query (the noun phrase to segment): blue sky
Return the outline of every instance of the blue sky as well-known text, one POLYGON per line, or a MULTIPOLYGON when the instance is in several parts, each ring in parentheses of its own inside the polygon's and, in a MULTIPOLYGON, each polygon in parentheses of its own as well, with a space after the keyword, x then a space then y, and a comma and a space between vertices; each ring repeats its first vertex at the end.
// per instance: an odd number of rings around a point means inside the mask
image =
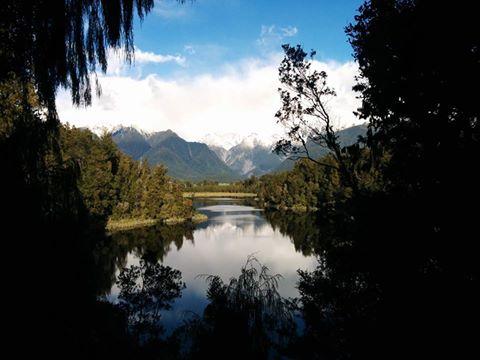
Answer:
POLYGON ((95 128, 133 125, 146 131, 173 130, 189 140, 201 140, 206 137, 219 139, 219 144, 228 143, 227 138, 246 136, 254 132, 266 142, 281 135, 283 129, 276 124, 274 116, 279 106, 277 69, 282 58, 281 43, 302 44, 306 50, 315 49, 317 53, 315 67, 327 71, 330 85, 334 87, 338 95, 330 104, 333 117, 338 120, 338 128, 357 123, 352 113, 359 105, 352 88, 358 69, 351 56, 351 49, 344 32, 344 27, 354 20, 354 16, 362 0, 343 0, 335 1, 313 0, 196 0, 180 5, 174 0, 159 0, 152 11, 141 23, 136 19, 134 33, 136 50, 135 62, 131 67, 125 64, 121 55, 112 51, 109 57, 109 68, 107 74, 99 74, 103 95, 93 100, 92 106, 86 109, 72 106, 68 93, 61 91, 57 97, 57 105, 62 122, 95 128))
MULTIPOLYGON (((188 1, 181 6, 174 0, 157 1, 152 14, 146 17, 142 23, 136 21, 135 32, 135 44, 144 51, 182 55, 187 59, 189 73, 197 73, 213 69, 227 62, 233 62, 240 58, 261 57, 273 51, 280 51, 280 45, 285 42, 302 44, 306 49, 315 49, 319 61, 335 60, 341 62, 351 60, 351 49, 344 32, 345 26, 353 20, 356 10, 363 1, 357 0, 341 0, 337 1, 315 0, 202 0, 188 1), (264 42, 261 42, 262 28, 267 31, 273 27, 269 34, 264 32, 264 42), (292 36, 282 36, 285 31, 291 30, 292 36)), ((167 65, 157 70, 163 73, 178 70, 167 65)))

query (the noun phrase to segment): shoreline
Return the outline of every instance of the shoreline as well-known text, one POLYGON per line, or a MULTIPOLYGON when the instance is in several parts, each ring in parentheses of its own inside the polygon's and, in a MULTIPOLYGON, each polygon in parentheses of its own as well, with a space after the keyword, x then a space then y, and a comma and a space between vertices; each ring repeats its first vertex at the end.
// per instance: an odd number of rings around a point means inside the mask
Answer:
POLYGON ((220 198, 224 197, 235 198, 253 198, 258 197, 256 193, 231 192, 184 192, 182 197, 189 198, 220 198))
POLYGON ((174 217, 166 219, 147 219, 133 218, 114 220, 109 219, 106 226, 106 230, 109 232, 114 232, 130 230, 134 229, 154 226, 158 224, 173 225, 189 222, 193 224, 197 224, 208 220, 208 218, 205 214, 197 213, 190 218, 174 217))

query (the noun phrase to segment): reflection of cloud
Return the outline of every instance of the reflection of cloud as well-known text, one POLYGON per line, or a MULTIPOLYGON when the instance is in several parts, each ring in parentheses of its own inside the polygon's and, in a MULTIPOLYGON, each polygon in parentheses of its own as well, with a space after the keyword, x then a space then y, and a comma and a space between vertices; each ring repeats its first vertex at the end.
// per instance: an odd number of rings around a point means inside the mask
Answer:
MULTIPOLYGON (((298 279, 297 269, 312 270, 316 264, 316 257, 307 257, 296 251, 289 237, 281 234, 278 230, 274 230, 262 215, 262 212, 254 211, 249 212, 240 206, 235 212, 231 205, 210 206, 218 212, 209 211, 209 214, 221 214, 208 221, 206 227, 200 226, 193 232, 194 242, 185 242, 180 250, 172 247, 164 258, 163 264, 182 271, 182 279, 187 286, 183 293, 182 297, 176 300, 172 311, 164 312, 163 324, 170 330, 180 323, 188 311, 194 311, 199 315, 207 304, 206 295, 207 284, 204 277, 198 276, 208 274, 218 275, 227 283, 232 276, 237 278, 249 255, 254 254, 262 264, 268 266, 272 274, 281 274, 283 278, 279 282, 279 292, 284 297, 297 297, 296 283, 298 279)), ((139 257, 131 252, 127 257, 127 266, 139 264, 139 257)), ((118 289, 114 286, 109 300, 114 302, 118 294, 118 289)))
POLYGON ((316 262, 315 257, 306 257, 296 251, 289 237, 284 236, 278 231, 273 229, 264 219, 262 224, 244 224, 237 226, 236 221, 210 225, 206 228, 194 231, 195 244, 185 243, 180 251, 174 250, 168 253, 163 262, 182 271, 183 277, 187 284, 187 291, 204 292, 206 287, 205 283, 201 279, 195 278, 200 274, 218 274, 226 281, 233 276, 238 276, 241 268, 250 254, 256 254, 259 260, 270 268, 272 272, 281 274, 289 281, 281 281, 281 292, 283 296, 293 296, 297 294, 295 287, 296 272, 298 268, 307 269, 313 268, 316 262))

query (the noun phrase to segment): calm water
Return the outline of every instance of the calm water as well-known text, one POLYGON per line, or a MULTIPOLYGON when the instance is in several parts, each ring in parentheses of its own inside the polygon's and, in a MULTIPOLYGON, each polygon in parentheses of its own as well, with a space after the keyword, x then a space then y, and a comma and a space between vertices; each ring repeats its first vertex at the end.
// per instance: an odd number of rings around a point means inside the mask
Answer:
MULTIPOLYGON (((269 267, 272 273, 280 273, 283 277, 279 284, 279 292, 284 297, 296 297, 297 269, 313 269, 316 264, 316 258, 305 251, 304 246, 295 242, 282 225, 301 231, 306 229, 295 229, 295 226, 305 227, 303 223, 295 225, 280 214, 276 215, 275 221, 261 210, 244 200, 224 199, 205 199, 195 203, 197 210, 207 215, 209 220, 194 227, 162 227, 123 232, 114 236, 114 240, 125 255, 121 260, 117 260, 117 269, 123 266, 138 265, 141 257, 148 257, 181 271, 186 286, 181 297, 174 302, 173 309, 164 313, 163 322, 167 330, 177 325, 192 311, 200 315, 207 302, 205 296, 207 285, 202 275, 208 274, 220 275, 225 282, 232 276, 238 276, 248 256, 254 254, 259 261, 269 267)), ((108 296, 111 301, 115 301, 118 290, 114 284, 108 296)))

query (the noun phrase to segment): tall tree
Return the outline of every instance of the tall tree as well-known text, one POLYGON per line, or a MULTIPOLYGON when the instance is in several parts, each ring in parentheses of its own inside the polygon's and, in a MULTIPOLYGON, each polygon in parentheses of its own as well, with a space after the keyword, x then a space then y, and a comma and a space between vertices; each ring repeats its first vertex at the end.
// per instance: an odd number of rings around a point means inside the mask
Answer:
POLYGON ((327 85, 327 75, 325 71, 319 71, 312 68, 312 62, 315 52, 307 54, 300 45, 292 46, 287 44, 282 46, 285 54, 279 68, 281 107, 276 114, 277 121, 286 128, 287 137, 277 142, 275 151, 288 156, 292 159, 306 158, 324 167, 337 169, 345 185, 354 189, 358 188, 354 173, 348 164, 347 154, 342 149, 326 104, 330 98, 336 95, 335 91, 327 85), (337 164, 322 161, 311 156, 309 148, 313 145, 324 147, 331 151, 337 164))

